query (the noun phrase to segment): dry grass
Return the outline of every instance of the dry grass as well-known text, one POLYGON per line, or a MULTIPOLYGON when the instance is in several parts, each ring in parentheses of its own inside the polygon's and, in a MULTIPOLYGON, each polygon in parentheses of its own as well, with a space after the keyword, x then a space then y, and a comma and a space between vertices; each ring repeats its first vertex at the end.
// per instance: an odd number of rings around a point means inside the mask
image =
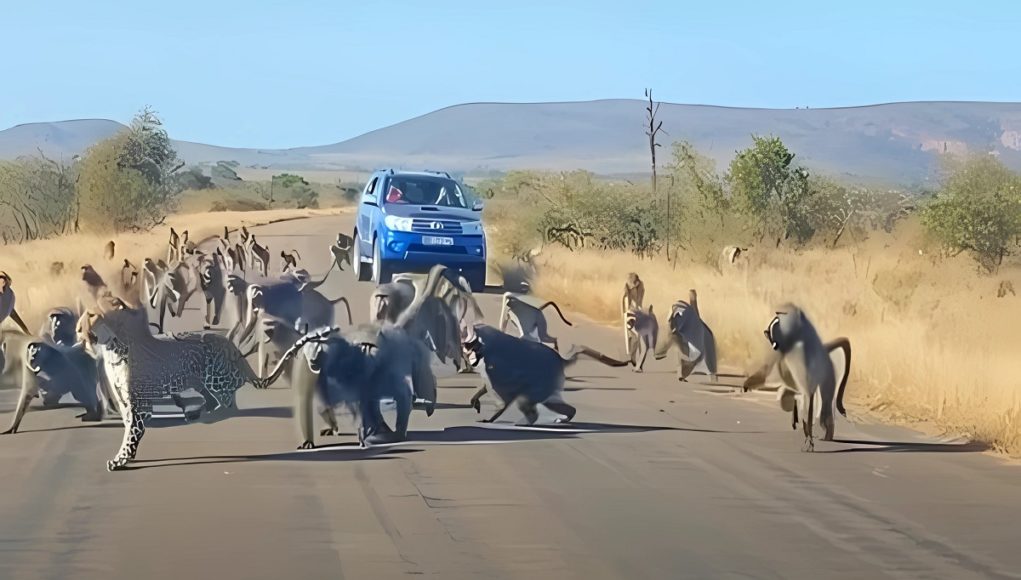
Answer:
MULTIPOLYGON (((178 231, 189 230, 190 239, 196 241, 221 233, 224 225, 234 228, 268 223, 290 218, 317 215, 332 215, 345 210, 299 210, 290 209, 250 212, 225 212, 175 215, 167 219, 167 226, 145 233, 122 233, 113 237, 116 243, 116 257, 112 262, 103 258, 103 248, 110 237, 90 234, 80 234, 3 247, 0 268, 12 277, 12 285, 17 297, 17 310, 31 330, 38 328, 47 310, 59 306, 74 306, 81 286, 81 265, 91 264, 112 288, 120 273, 120 268, 126 258, 139 267, 145 257, 166 257, 168 231, 171 225, 178 231), (56 260, 64 263, 63 273, 57 276, 51 275, 51 265, 56 260)), ((12 323, 4 322, 5 328, 12 323)))
POLYGON ((902 422, 929 422, 944 431, 965 434, 1014 455, 1021 454, 1021 357, 1021 296, 997 297, 1002 282, 1021 285, 1021 267, 1004 268, 996 276, 980 276, 968 259, 938 260, 919 254, 920 243, 909 227, 897 237, 877 238, 851 249, 811 250, 799 253, 753 249, 745 268, 725 268, 722 273, 705 258, 678 261, 675 267, 661 260, 643 261, 618 253, 548 249, 539 258, 533 291, 602 322, 618 325, 620 296, 626 271, 636 271, 646 284, 646 304, 651 303, 661 320, 674 300, 686 298, 689 287, 698 289, 700 310, 717 335, 722 363, 750 370, 769 348, 761 334, 778 304, 789 300, 803 307, 825 339, 841 335, 851 338, 855 356, 847 394, 860 406, 887 419, 902 422))

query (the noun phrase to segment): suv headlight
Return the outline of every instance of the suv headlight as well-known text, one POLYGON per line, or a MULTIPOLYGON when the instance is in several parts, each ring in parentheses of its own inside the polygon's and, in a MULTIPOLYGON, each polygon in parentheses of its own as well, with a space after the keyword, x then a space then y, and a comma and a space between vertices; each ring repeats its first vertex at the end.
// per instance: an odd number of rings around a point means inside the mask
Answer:
POLYGON ((408 218, 388 215, 384 219, 384 223, 388 229, 398 231, 408 232, 412 231, 413 218, 408 218))
POLYGON ((462 222, 462 230, 463 234, 472 235, 479 235, 483 234, 483 227, 481 221, 468 221, 466 222, 462 222))

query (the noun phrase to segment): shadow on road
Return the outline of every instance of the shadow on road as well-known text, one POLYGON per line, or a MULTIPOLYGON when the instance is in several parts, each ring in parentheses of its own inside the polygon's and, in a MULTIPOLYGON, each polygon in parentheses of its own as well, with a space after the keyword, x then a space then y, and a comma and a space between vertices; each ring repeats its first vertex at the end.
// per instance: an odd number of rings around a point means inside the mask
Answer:
POLYGON ((823 453, 853 453, 857 452, 876 453, 886 452, 915 453, 977 453, 990 450, 991 446, 981 442, 949 443, 901 442, 875 441, 843 439, 834 439, 833 442, 854 445, 865 446, 825 451, 823 453))
MULTIPOLYGON (((635 391, 635 387, 606 387, 584 386, 577 386, 573 387, 564 387, 564 392, 589 391, 635 391)), ((583 380, 578 382, 584 382, 583 380)))
POLYGON ((237 416, 242 417, 278 418, 293 418, 293 408, 281 406, 282 407, 267 407, 257 408, 239 409, 237 416))
POLYGON ((126 471, 159 468, 221 464, 262 462, 269 461, 351 461, 396 459, 398 455, 421 452, 421 449, 394 449, 385 447, 365 449, 359 447, 356 442, 321 446, 314 449, 258 455, 232 455, 202 456, 168 459, 137 459, 122 469, 126 471))

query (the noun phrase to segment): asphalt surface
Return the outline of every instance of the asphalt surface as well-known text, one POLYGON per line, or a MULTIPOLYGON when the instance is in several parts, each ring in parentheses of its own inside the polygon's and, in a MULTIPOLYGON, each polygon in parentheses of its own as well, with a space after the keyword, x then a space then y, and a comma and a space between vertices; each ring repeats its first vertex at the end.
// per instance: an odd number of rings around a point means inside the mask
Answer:
MULTIPOLYGON (((419 574, 442 578, 1021 578, 1021 497, 1018 470, 966 443, 936 441, 907 430, 837 418, 837 442, 817 442, 815 454, 801 453, 801 440, 770 394, 737 395, 726 386, 676 382, 671 359, 649 362, 643 375, 584 361, 571 368, 565 399, 580 409, 573 424, 533 428, 513 426, 521 415, 509 410, 500 424, 484 425, 467 405, 479 376, 441 373, 438 411, 429 419, 419 410, 412 415, 410 442, 385 448, 358 450, 352 428, 340 437, 319 438, 317 449, 299 452, 287 385, 262 392, 246 387, 239 394, 240 416, 210 425, 154 420, 131 470, 109 473, 104 469, 123 437, 119 420, 84 425, 73 418, 79 408, 29 412, 16 436, 0 436, 0 578, 393 578, 419 574)), ((271 250, 297 247, 313 274, 324 271, 336 231, 350 232, 350 215, 282 223, 255 229, 271 250)), ((619 356, 619 332, 588 324, 569 313, 575 327, 551 320, 551 331, 565 344, 578 341, 619 356)), ((335 273, 321 290, 329 297, 348 296, 358 321, 367 318, 369 285, 335 273)), ((14 405, 14 391, 0 391, 0 424, 6 425, 14 405)), ((199 328, 197 302, 170 329, 199 328)), ((499 312, 496 291, 480 298, 487 316, 499 312)))

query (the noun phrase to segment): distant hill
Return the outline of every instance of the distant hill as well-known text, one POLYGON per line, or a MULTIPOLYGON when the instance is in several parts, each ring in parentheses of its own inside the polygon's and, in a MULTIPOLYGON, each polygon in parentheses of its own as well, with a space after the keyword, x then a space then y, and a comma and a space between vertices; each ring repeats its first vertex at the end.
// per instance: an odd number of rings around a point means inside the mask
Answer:
MULTIPOLYGON (((645 104, 638 100, 602 100, 598 101, 532 104, 475 103, 449 107, 335 144, 279 150, 239 149, 176 141, 180 156, 192 164, 234 159, 243 165, 287 169, 350 169, 392 165, 468 172, 499 171, 521 168, 556 169, 585 169, 602 174, 641 174, 648 171, 647 143, 642 128, 645 104)), ((808 168, 856 181, 914 184, 932 177, 938 152, 989 152, 997 155, 1010 166, 1021 170, 1021 103, 917 102, 830 109, 754 109, 663 103, 659 115, 666 133, 659 158, 665 163, 669 158, 669 141, 687 139, 722 165, 729 162, 736 150, 749 146, 752 134, 780 136, 808 168)), ((0 132, 0 158, 34 153, 37 146, 48 154, 72 155, 121 127, 113 121, 85 120, 22 125, 0 132)))

